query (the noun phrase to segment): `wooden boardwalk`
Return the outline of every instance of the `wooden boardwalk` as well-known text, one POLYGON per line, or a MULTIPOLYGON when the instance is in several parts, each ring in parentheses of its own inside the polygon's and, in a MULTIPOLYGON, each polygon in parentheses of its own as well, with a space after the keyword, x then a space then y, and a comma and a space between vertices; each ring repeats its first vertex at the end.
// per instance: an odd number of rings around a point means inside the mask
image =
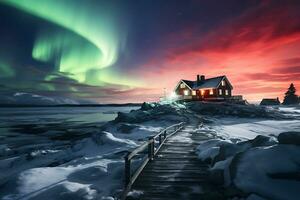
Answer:
POLYGON ((180 131, 173 136, 167 139, 167 140, 155 157, 155 159, 148 163, 132 186, 131 191, 137 191, 141 193, 138 197, 128 196, 127 199, 156 200, 192 199, 223 199, 222 191, 220 187, 209 182, 209 166, 198 159, 194 149, 202 142, 213 137, 203 133, 190 133, 192 128, 193 127, 187 127, 180 131))

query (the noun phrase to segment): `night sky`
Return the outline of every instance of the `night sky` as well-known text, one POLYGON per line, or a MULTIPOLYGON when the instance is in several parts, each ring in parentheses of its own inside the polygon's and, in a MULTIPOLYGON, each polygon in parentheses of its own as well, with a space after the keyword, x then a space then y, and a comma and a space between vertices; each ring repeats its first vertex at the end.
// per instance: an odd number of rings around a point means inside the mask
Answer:
POLYGON ((197 74, 204 74, 208 77, 226 75, 234 87, 233 93, 242 95, 250 101, 257 101, 264 97, 281 97, 292 81, 300 91, 300 0, 260 0, 206 0, 102 0, 1 0, 0 5, 0 95, 11 95, 18 92, 23 92, 48 96, 55 96, 89 100, 94 102, 107 103, 154 101, 163 95, 164 87, 169 94, 180 79, 195 79, 197 74))

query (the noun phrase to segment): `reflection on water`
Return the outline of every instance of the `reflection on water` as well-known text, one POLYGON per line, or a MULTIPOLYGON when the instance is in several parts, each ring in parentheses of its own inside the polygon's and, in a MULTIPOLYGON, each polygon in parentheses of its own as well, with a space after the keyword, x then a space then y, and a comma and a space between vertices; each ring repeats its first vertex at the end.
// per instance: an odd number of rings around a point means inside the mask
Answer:
POLYGON ((0 145, 7 145, 10 147, 18 147, 43 141, 47 142, 60 140, 61 141, 70 141, 80 139, 100 130, 100 127, 104 122, 112 120, 116 117, 118 112, 129 112, 134 109, 138 109, 138 107, 36 107, 32 108, 0 108, 0 145))

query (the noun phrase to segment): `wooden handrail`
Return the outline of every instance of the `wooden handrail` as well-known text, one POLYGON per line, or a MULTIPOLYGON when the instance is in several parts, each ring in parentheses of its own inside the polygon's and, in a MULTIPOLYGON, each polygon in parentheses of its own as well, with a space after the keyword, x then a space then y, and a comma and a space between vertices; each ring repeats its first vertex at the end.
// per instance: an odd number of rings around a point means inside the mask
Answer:
POLYGON ((125 200, 127 195, 130 190, 132 185, 142 171, 149 161, 153 160, 155 156, 158 152, 166 140, 168 138, 176 133, 183 128, 185 122, 180 122, 182 123, 175 124, 168 127, 164 129, 154 136, 149 137, 148 140, 132 151, 127 153, 128 154, 124 157, 125 163, 125 185, 123 193, 121 199, 125 200), (145 151, 148 147, 148 156, 135 171, 132 175, 131 171, 131 160, 137 155, 141 152, 145 151), (158 139, 158 144, 159 144, 156 148, 155 145, 157 139, 158 139), (174 129, 171 133, 168 133, 168 131, 174 129))

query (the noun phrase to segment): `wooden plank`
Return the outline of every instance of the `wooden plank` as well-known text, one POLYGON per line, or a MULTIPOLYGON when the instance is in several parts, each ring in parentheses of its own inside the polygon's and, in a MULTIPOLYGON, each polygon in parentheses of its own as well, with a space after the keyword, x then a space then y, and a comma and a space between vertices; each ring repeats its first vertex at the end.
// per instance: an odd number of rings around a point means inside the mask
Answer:
MULTIPOLYGON (((149 167, 158 166, 180 166, 180 167, 184 165, 185 166, 192 166, 190 165, 197 167, 198 167, 198 164, 203 164, 201 163, 196 162, 198 161, 192 160, 188 160, 190 159, 179 161, 181 160, 176 160, 175 156, 171 161, 171 159, 169 160, 165 160, 167 159, 163 160, 162 159, 160 160, 156 160, 153 162, 149 163, 149 167)), ((165 156, 164 158, 166 158, 165 156)))
MULTIPOLYGON (((144 194, 137 199, 149 199, 154 200, 158 199, 162 200, 191 199, 208 199, 207 193, 203 193, 209 187, 211 191, 214 187, 208 182, 209 172, 209 165, 199 160, 195 152, 195 148, 205 140, 212 137, 208 137, 205 135, 201 135, 201 133, 193 134, 188 134, 182 130, 175 134, 191 139, 191 143, 182 142, 172 138, 174 137, 169 137, 161 147, 154 158, 154 160, 148 163, 141 173, 131 188, 145 192, 144 194)), ((216 194, 220 196, 216 188, 216 194)), ((211 198, 214 199, 223 199, 221 198, 211 198)))
POLYGON ((188 182, 196 184, 201 183, 203 183, 205 179, 203 176, 202 178, 196 177, 198 178, 182 177, 183 178, 179 177, 150 177, 142 176, 140 180, 140 182, 155 182, 159 183, 168 182, 175 182, 186 183, 188 182), (153 180, 154 179, 156 180, 153 180))
POLYGON ((195 169, 183 169, 185 170, 179 169, 146 169, 146 167, 143 171, 143 173, 150 173, 148 172, 153 173, 207 173, 205 169, 207 169, 206 167, 203 169, 199 168, 195 169))

